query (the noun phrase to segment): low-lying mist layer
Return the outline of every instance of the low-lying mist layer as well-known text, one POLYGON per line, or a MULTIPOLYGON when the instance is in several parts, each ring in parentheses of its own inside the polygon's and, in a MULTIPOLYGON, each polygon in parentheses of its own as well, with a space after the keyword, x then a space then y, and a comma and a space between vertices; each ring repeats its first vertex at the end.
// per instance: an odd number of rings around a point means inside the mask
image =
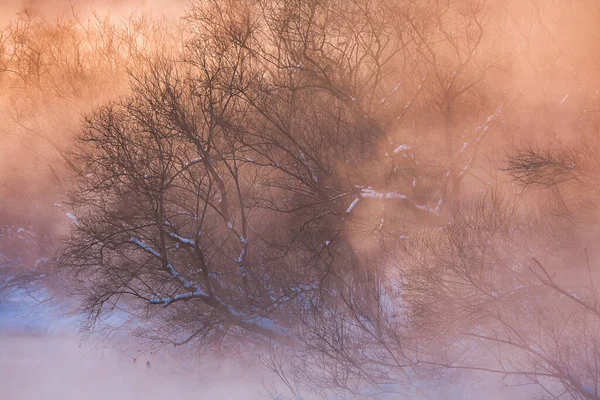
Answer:
POLYGON ((117 400, 142 399, 149 400, 171 398, 257 399, 265 398, 265 392, 259 379, 250 371, 225 367, 217 368, 216 362, 208 364, 206 368, 186 368, 171 361, 166 362, 149 353, 137 355, 135 351, 123 352, 97 345, 83 344, 73 337, 31 336, 10 335, 0 337, 0 374, 1 378, 0 397, 5 398, 16 398, 26 400, 43 398, 48 400, 69 399, 104 399, 109 398, 117 400))

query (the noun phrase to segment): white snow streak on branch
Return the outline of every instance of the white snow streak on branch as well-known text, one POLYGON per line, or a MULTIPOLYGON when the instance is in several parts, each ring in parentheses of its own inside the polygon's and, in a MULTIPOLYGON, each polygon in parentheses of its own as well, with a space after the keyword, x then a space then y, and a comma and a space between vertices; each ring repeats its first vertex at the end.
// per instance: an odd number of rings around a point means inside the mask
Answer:
POLYGON ((461 150, 460 149, 460 153, 463 153, 464 151, 468 146, 469 142, 465 141, 461 150))
POLYGON ((289 332, 288 329, 279 325, 271 319, 264 317, 257 316, 257 317, 250 318, 244 321, 262 328, 268 331, 274 332, 282 336, 286 336, 289 332))
POLYGON ((42 257, 37 260, 36 261, 34 266, 33 269, 36 270, 36 269, 40 263, 43 263, 48 261, 50 260, 46 257, 42 257))
MULTIPOLYGON (((391 90, 390 96, 394 94, 400 87, 402 83, 403 82, 399 82, 392 91, 391 90)), ((384 103, 387 99, 387 97, 385 97, 381 99, 381 103, 384 103)))
POLYGON ((187 211, 177 211, 173 214, 178 215, 183 215, 191 217, 195 220, 199 220, 200 218, 199 216, 191 212, 187 211))
POLYGON ((393 198, 398 199, 405 199, 407 198, 406 195, 401 194, 392 192, 389 192, 385 194, 385 198, 389 199, 393 198))
POLYGON ((409 146, 405 144, 401 144, 403 145, 399 145, 394 151, 394 154, 396 154, 400 152, 405 150, 409 150, 409 146))
MULTIPOLYGON (((504 104, 500 104, 492 114, 487 117, 484 127, 480 126, 476 127, 475 132, 479 132, 479 134, 476 138, 474 142, 476 144, 481 141, 481 140, 483 136, 490 128, 489 124, 500 115, 501 112, 504 104)), ((462 153, 469 143, 465 143, 461 152, 462 153)))
POLYGON ((315 173, 314 169, 313 169, 311 164, 307 161, 303 152, 300 152, 300 155, 302 159, 305 166, 306 166, 310 173, 312 178, 315 183, 318 183, 318 177, 315 173))
MULTIPOLYGON (((411 104, 413 100, 415 100, 419 94, 423 86, 422 82, 421 84, 419 84, 416 91, 411 99, 406 103, 404 107, 401 111, 399 115, 397 116, 397 120, 400 120, 407 110, 411 104)), ((423 78, 423 82, 424 80, 426 78, 423 78)))
POLYGON ((369 187, 370 188, 361 188, 361 191, 360 196, 365 197, 375 198, 398 199, 407 199, 406 195, 401 194, 393 192, 384 193, 378 192, 369 187))
MULTIPOLYGON (((272 333, 279 336, 284 336, 288 334, 289 330, 279 325, 269 318, 258 316, 247 316, 239 312, 230 306, 226 304, 219 298, 213 294, 212 296, 203 291, 201 287, 194 282, 187 279, 177 272, 169 262, 167 266, 171 275, 182 283, 184 287, 195 290, 194 291, 170 297, 162 298, 155 298, 148 300, 152 304, 163 304, 166 306, 175 301, 185 300, 195 298, 199 298, 203 300, 208 300, 212 299, 218 303, 230 316, 238 320, 240 325, 251 325, 272 333)), ((161 254, 137 238, 132 236, 129 240, 145 251, 160 259, 161 254)))
POLYGON ((488 117, 486 121, 487 125, 488 124, 494 119, 497 118, 500 114, 502 110, 503 106, 503 104, 500 104, 496 109, 493 114, 488 117))
POLYGON ((430 212, 431 213, 437 216, 438 215, 443 201, 441 198, 438 202, 436 207, 434 208, 428 205, 421 205, 415 204, 415 207, 424 211, 430 212))
POLYGON ((467 171, 469 169, 472 162, 474 158, 475 157, 471 157, 465 165, 461 170, 459 174, 459 177, 462 177, 467 171))
POLYGON ((346 213, 350 214, 356 206, 359 203, 360 199, 358 196, 357 198, 355 198, 348 208, 346 212, 346 213))
POLYGON ((232 316, 240 320, 241 324, 248 324, 253 325, 260 328, 278 335, 284 336, 288 334, 289 330, 284 327, 279 325, 274 321, 272 319, 260 316, 247 316, 241 313, 230 306, 224 303, 222 300, 215 296, 215 300, 232 316))
POLYGON ((153 255, 158 258, 160 258, 160 254, 156 251, 150 247, 148 246, 138 239, 132 236, 130 239, 130 241, 134 243, 140 247, 147 252, 153 255))
POLYGON ((240 253, 237 260, 238 263, 242 264, 244 260, 245 253, 245 249, 243 248, 240 253))
MULTIPOLYGON (((165 298, 161 299, 151 299, 149 303, 158 304, 162 303, 166 306, 174 301, 191 298, 203 298, 208 299, 209 295, 196 283, 187 279, 176 271, 174 267, 168 262, 167 267, 172 277, 173 277, 182 283, 185 288, 189 289, 193 289, 193 292, 165 298)), ((161 257, 160 253, 155 250, 138 239, 132 236, 129 240, 147 252, 160 259, 161 257)))
MULTIPOLYGON (((485 133, 489 131, 490 127, 490 123, 494 121, 500 114, 504 104, 500 104, 496 109, 486 120, 486 125, 482 126, 478 126, 475 130, 476 133, 479 132, 479 135, 475 138, 474 143, 475 145, 479 143, 482 139, 485 133)), ((474 158, 474 155, 472 155, 460 172, 458 177, 462 177, 467 171, 469 169, 474 158)), ((465 151, 469 144, 468 142, 465 142, 460 152, 461 154, 465 151)))
POLYGON ((202 161, 202 158, 198 157, 191 160, 185 164, 184 165, 185 168, 189 167, 202 161))
POLYGON ((148 300, 152 304, 162 304, 166 307, 171 303, 175 301, 188 300, 194 298, 201 298, 206 293, 200 292, 187 292, 189 293, 180 294, 173 297, 159 298, 155 298, 148 300))
POLYGON ((78 218, 76 216, 69 212, 68 211, 65 215, 76 225, 79 225, 78 218))
POLYGON ((195 241, 185 238, 182 237, 174 233, 170 233, 169 236, 178 241, 184 244, 192 246, 195 246, 195 241))

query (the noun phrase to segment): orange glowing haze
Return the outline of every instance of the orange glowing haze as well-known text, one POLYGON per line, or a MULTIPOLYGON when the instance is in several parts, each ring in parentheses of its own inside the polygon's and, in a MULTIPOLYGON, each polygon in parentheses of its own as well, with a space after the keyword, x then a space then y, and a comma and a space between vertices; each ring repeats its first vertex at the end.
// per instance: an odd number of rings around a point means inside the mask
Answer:
POLYGON ((600 1, 591 0, 0 0, 0 397, 22 398, 136 398, 181 397, 301 399, 522 399, 539 398, 600 400, 600 231, 600 1))

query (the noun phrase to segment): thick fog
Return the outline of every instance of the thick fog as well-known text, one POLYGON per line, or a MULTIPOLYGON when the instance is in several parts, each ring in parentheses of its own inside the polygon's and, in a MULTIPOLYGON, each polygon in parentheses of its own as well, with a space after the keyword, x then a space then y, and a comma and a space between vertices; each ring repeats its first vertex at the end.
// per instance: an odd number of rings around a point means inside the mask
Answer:
POLYGON ((82 343, 81 339, 73 335, 55 336, 2 334, 0 338, 0 371, 1 377, 0 398, 25 400, 42 399, 110 399, 120 400, 133 399, 196 398, 223 399, 262 399, 266 393, 260 382, 250 369, 220 367, 207 361, 202 368, 165 363, 151 354, 138 354, 134 351, 122 352, 108 345, 82 343))
POLYGON ((600 246, 600 118, 600 6, 596 0, 404 0, 171 0, 0 0, 0 398, 60 400, 198 398, 215 399, 458 400, 600 399, 600 246))

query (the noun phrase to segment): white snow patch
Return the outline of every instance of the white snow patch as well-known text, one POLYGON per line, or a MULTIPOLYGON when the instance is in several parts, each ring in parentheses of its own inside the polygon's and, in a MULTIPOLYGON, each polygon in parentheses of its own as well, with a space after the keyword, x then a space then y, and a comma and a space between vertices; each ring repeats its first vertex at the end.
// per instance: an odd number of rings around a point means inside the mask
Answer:
POLYGON ((191 246, 195 246, 195 242, 193 240, 186 238, 180 236, 174 233, 171 233, 168 235, 180 242, 191 246))
POLYGON ((416 204, 415 207, 424 211, 430 212, 431 213, 437 216, 439 213, 443 201, 441 198, 438 202, 436 207, 434 208, 428 205, 420 205, 416 204))
POLYGON ((394 154, 396 154, 402 151, 410 149, 409 148, 409 146, 405 144, 401 144, 403 145, 399 145, 394 151, 394 154))
POLYGON ((467 147, 469 143, 466 141, 465 141, 461 150, 460 149, 460 153, 464 152, 464 151, 467 147))
POLYGON ((242 263, 243 263, 245 253, 245 249, 242 249, 239 255, 237 262, 241 264, 242 263))
POLYGON ((76 216, 69 212, 68 211, 65 215, 76 225, 79 225, 78 220, 76 216))
POLYGON ((358 196, 357 198, 355 198, 348 208, 346 212, 347 214, 351 213, 358 203, 359 203, 360 199, 358 196))
POLYGON ((378 192, 369 187, 370 188, 362 188, 361 191, 360 195, 363 197, 377 198, 396 199, 407 199, 406 195, 405 195, 398 193, 392 192, 384 193, 378 192))
POLYGON ((184 165, 186 168, 199 162, 202 161, 202 158, 198 157, 191 160, 185 164, 184 165))
POLYGON ((47 262, 49 259, 46 257, 42 257, 37 260, 36 261, 33 268, 35 270, 38 266, 40 263, 47 262))

